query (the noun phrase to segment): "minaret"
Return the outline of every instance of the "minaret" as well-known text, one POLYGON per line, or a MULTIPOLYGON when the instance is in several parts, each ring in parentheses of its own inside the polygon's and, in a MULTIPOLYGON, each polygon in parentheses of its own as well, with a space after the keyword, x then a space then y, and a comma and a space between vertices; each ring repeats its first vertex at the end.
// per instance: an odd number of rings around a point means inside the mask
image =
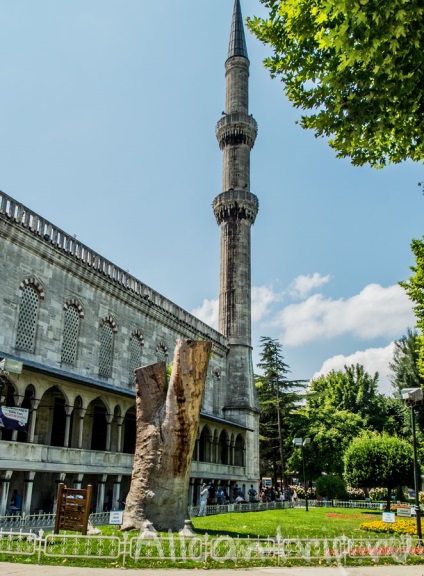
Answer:
POLYGON ((235 0, 228 55, 225 65, 226 71, 226 98, 225 111, 217 124, 216 135, 223 155, 222 191, 213 202, 214 213, 221 231, 220 262, 219 329, 228 339, 229 349, 227 368, 227 398, 223 409, 227 418, 243 423, 247 427, 257 427, 258 406, 253 373, 251 337, 251 249, 250 232, 258 211, 258 199, 250 190, 250 152, 254 144, 257 133, 257 123, 248 111, 248 94, 249 62, 246 45, 243 22, 239 0, 235 0))

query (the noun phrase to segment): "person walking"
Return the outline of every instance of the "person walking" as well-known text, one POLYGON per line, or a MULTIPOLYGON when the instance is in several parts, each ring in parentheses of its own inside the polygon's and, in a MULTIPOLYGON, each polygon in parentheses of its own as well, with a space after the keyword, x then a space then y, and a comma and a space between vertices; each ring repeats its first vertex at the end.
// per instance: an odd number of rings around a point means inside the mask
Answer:
POLYGON ((206 506, 209 495, 209 491, 205 483, 202 484, 202 489, 200 493, 200 505, 199 512, 198 516, 206 516, 206 506))

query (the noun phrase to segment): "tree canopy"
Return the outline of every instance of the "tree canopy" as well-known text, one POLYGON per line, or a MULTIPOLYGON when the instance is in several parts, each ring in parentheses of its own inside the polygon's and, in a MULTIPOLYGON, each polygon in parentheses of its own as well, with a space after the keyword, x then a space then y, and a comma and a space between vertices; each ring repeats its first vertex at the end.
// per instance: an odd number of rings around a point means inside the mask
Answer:
POLYGON ((370 164, 376 168, 408 159, 424 161, 424 103, 422 51, 424 46, 423 5, 419 0, 386 0, 383 5, 377 0, 340 0, 336 2, 325 0, 260 0, 269 11, 267 18, 248 18, 248 26, 258 39, 272 48, 274 54, 264 62, 273 77, 281 77, 286 95, 295 106, 308 113, 301 116, 300 126, 313 130, 316 136, 330 137, 329 143, 336 152, 338 157, 350 157, 354 165, 370 164))
POLYGON ((347 483, 354 487, 361 488, 386 487, 388 491, 388 498, 387 505, 390 506, 391 491, 401 485, 409 484, 413 486, 414 472, 412 446, 406 441, 393 436, 373 434, 371 435, 363 435, 353 440, 344 455, 344 476, 347 483))
POLYGON ((416 325, 420 332, 417 338, 418 352, 418 367, 421 378, 424 378, 424 294, 424 238, 422 239, 413 239, 411 245, 416 261, 416 265, 411 267, 413 274, 407 282, 400 282, 400 284, 406 291, 409 297, 414 302, 414 310, 417 321, 416 325))
POLYGON ((260 426, 260 461, 262 475, 273 474, 275 486, 279 475, 285 480, 286 462, 286 451, 291 448, 293 411, 301 396, 301 391, 305 384, 298 380, 289 380, 288 375, 290 371, 289 365, 285 363, 281 345, 278 340, 274 340, 269 337, 261 337, 260 341, 261 349, 260 361, 257 366, 261 369, 263 373, 255 376, 258 397, 261 409, 260 426))
POLYGON ((312 411, 320 411, 325 407, 330 407, 339 411, 348 411, 361 417, 363 421, 363 427, 382 430, 385 409, 383 396, 378 392, 378 373, 371 375, 365 371, 363 365, 344 366, 344 370, 333 371, 312 381, 307 397, 308 408, 312 411))

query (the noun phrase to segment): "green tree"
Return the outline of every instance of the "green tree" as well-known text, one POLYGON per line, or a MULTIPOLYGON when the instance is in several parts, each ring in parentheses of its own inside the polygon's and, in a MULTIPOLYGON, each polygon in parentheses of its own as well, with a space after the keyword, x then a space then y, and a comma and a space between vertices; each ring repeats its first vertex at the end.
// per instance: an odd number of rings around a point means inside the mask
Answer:
POLYGON ((398 398, 403 388, 411 388, 422 387, 424 384, 424 379, 420 374, 418 365, 419 359, 419 355, 420 339, 416 330, 407 329, 407 335, 402 336, 399 340, 395 342, 395 348, 392 362, 390 364, 390 368, 393 372, 392 383, 398 398))
POLYGON ((292 413, 296 404, 301 397, 300 391, 305 387, 303 381, 297 380, 288 380, 287 376, 290 372, 289 366, 285 363, 281 345, 278 341, 269 337, 261 337, 260 342, 261 348, 260 361, 257 365, 263 374, 255 376, 257 390, 261 411, 259 435, 260 433, 260 448, 261 470, 262 475, 267 475, 272 471, 275 486, 278 475, 286 482, 286 450, 290 448, 292 420, 292 413))
POLYGON ((412 446, 406 441, 393 436, 375 434, 369 435, 364 435, 353 440, 344 455, 344 476, 347 483, 353 487, 360 488, 369 488, 384 487, 388 489, 387 510, 390 510, 391 492, 401 485, 413 485, 414 473, 412 446))
POLYGON ((422 54, 424 45, 423 4, 418 0, 386 0, 383 5, 378 0, 341 0, 335 3, 324 0, 260 0, 269 12, 266 18, 248 18, 248 26, 258 39, 272 48, 274 54, 264 61, 272 77, 281 77, 286 95, 295 106, 307 113, 301 116, 300 126, 313 130, 316 136, 330 137, 329 143, 339 157, 349 157, 354 165, 370 164, 376 168, 408 159, 424 161, 424 103, 422 54))
POLYGON ((341 499, 345 499, 347 496, 346 484, 341 476, 333 474, 329 474, 327 475, 323 475, 318 478, 316 482, 316 490, 317 494, 321 496, 330 500, 337 498, 341 499))
MULTIPOLYGON (((363 419, 357 414, 344 410, 338 410, 331 406, 325 405, 316 410, 306 407, 298 411, 295 415, 295 436, 311 437, 311 445, 304 451, 306 472, 309 480, 319 479, 322 473, 331 474, 343 474, 343 454, 353 439, 363 431, 363 419)), ((301 474, 302 468, 301 451, 297 450, 292 453, 287 463, 288 467, 292 472, 301 474)))
POLYGON ((415 257, 416 265, 411 267, 413 274, 407 282, 400 282, 400 284, 406 291, 409 297, 414 304, 414 310, 417 321, 416 326, 419 331, 417 337, 418 355, 418 359, 417 363, 420 377, 424 379, 424 339, 423 335, 424 327, 424 239, 412 239, 411 248, 415 257))
POLYGON ((363 427, 380 430, 384 427, 384 420, 386 408, 384 396, 378 392, 378 372, 372 376, 364 370, 363 365, 344 366, 344 370, 333 371, 312 381, 307 397, 307 405, 312 412, 322 410, 324 406, 330 407, 340 411, 347 411, 360 416, 363 420, 363 427))

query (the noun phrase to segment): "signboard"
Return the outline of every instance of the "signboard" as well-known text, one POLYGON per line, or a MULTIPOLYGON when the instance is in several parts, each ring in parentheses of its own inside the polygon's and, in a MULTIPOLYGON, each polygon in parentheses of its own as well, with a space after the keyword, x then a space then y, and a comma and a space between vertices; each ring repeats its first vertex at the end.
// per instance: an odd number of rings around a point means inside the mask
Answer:
POLYGON ((386 523, 395 523, 396 519, 395 513, 389 512, 383 512, 382 517, 382 521, 386 523))
POLYGON ((114 525, 122 525, 123 517, 123 511, 111 511, 110 513, 109 520, 109 524, 114 525))
POLYGON ((54 534, 59 534, 60 530, 68 530, 80 532, 85 536, 87 533, 88 522, 90 511, 91 498, 92 490, 92 486, 88 484, 87 489, 75 489, 67 488, 63 483, 59 484, 56 516, 55 523, 54 534))
POLYGON ((397 516, 400 517, 411 517, 412 513, 411 511, 411 507, 407 506, 409 507, 398 507, 397 510, 397 516))
POLYGON ((4 406, 0 406, 0 428, 4 428, 10 430, 18 430, 22 431, 27 429, 28 418, 29 410, 25 408, 8 407, 4 406))
POLYGON ((18 361, 7 358, 4 358, 0 363, 0 369, 4 371, 13 373, 17 374, 21 374, 22 373, 23 363, 18 361))

